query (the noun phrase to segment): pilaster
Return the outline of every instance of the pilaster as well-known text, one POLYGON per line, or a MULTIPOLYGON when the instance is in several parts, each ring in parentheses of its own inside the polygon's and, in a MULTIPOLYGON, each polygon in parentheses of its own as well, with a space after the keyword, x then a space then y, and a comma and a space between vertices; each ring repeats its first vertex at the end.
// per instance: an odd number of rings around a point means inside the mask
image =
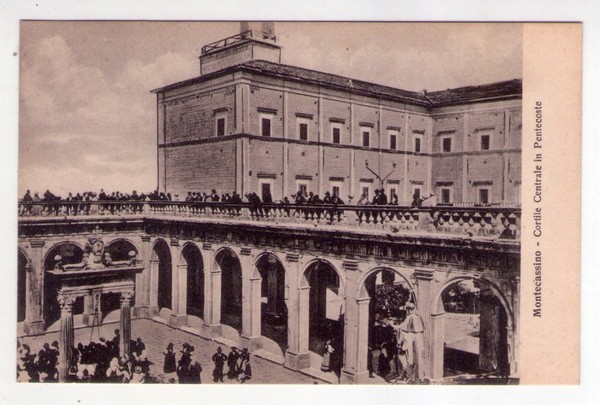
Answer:
POLYGON ((148 235, 140 235, 142 243, 142 250, 141 254, 144 270, 136 275, 136 302, 134 308, 134 316, 141 318, 146 318, 150 317, 150 296, 151 258, 152 250, 151 237, 148 235))
POLYGON ((24 330, 27 335, 34 335, 43 334, 45 328, 43 316, 43 308, 42 304, 44 297, 44 279, 43 256, 43 248, 46 242, 42 239, 30 239, 29 241, 31 248, 30 266, 26 267, 26 316, 24 324, 24 330))
POLYGON ((417 306, 418 312, 423 321, 424 327, 424 343, 425 341, 422 363, 424 366, 424 376, 431 377, 432 345, 432 306, 433 294, 434 294, 432 286, 434 273, 434 270, 426 269, 416 269, 414 273, 417 290, 417 306))

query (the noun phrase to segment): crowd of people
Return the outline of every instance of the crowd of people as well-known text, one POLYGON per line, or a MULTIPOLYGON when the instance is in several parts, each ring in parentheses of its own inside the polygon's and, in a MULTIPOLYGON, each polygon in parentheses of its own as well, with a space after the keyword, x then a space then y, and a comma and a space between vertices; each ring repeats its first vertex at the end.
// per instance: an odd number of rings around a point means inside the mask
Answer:
MULTIPOLYGON (((325 217, 331 221, 340 220, 345 202, 335 193, 326 192, 322 198, 313 192, 300 191, 290 196, 292 201, 286 195, 280 200, 274 201, 269 191, 265 190, 261 198, 257 193, 251 192, 243 196, 236 192, 218 194, 214 188, 210 193, 189 191, 183 200, 178 194, 172 197, 170 193, 156 191, 138 194, 136 190, 129 194, 117 191, 108 193, 102 189, 98 192, 69 193, 65 199, 47 190, 41 198, 37 191, 32 196, 30 190, 25 193, 19 205, 19 215, 24 216, 61 215, 110 215, 126 213, 134 214, 143 212, 145 203, 152 210, 165 210, 169 212, 176 208, 180 211, 186 211, 192 214, 203 213, 241 215, 241 204, 247 205, 253 218, 270 216, 279 210, 289 217, 293 215, 307 219, 312 219, 325 217), (295 204, 295 209, 288 207, 295 204)), ((358 206, 378 207, 398 205, 398 195, 393 193, 389 200, 383 188, 374 190, 374 195, 371 200, 365 192, 357 202, 358 206)), ((416 190, 411 206, 416 208, 437 206, 437 201, 433 193, 423 199, 416 190)), ((376 217, 378 212, 371 210, 359 211, 359 216, 376 217)))
MULTIPOLYGON (((102 382, 125 383, 139 383, 152 382, 153 378, 149 373, 151 363, 148 359, 145 344, 140 337, 130 341, 130 354, 128 358, 119 356, 120 338, 120 332, 116 328, 114 337, 110 340, 101 337, 98 342, 92 340, 86 345, 80 343, 72 349, 71 365, 66 376, 66 382, 102 382)), ((58 341, 55 341, 51 344, 45 343, 37 355, 32 353, 29 345, 18 342, 17 375, 17 382, 58 382, 59 373, 58 369, 59 353, 58 341)))
MULTIPOLYGON (((199 384, 202 382, 201 375, 203 369, 199 361, 194 357, 195 347, 187 343, 183 344, 179 360, 177 360, 173 343, 169 343, 166 349, 163 353, 164 357, 163 371, 165 377, 170 383, 199 384)), ((229 380, 237 380, 240 384, 248 381, 252 376, 250 361, 250 355, 246 347, 240 351, 237 347, 232 347, 229 355, 224 354, 220 346, 211 358, 214 364, 213 374, 213 383, 224 382, 225 374, 229 380), (226 375, 224 369, 225 363, 229 367, 226 375)))

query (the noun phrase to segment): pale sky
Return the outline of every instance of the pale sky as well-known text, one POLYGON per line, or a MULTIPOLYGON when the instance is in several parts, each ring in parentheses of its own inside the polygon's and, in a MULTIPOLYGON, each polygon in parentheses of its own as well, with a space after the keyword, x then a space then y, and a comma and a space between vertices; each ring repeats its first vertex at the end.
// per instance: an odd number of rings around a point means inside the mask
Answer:
MULTIPOLYGON (((65 197, 68 191, 104 190, 128 192, 152 190, 156 184, 156 98, 149 90, 200 75, 198 58, 202 45, 239 33, 239 23, 143 22, 21 22, 20 62, 19 196, 27 189, 43 193, 47 188, 65 197)), ((333 73, 413 91, 436 90, 522 78, 522 32, 520 24, 285 23, 275 22, 276 42, 282 47, 282 63, 333 73)))

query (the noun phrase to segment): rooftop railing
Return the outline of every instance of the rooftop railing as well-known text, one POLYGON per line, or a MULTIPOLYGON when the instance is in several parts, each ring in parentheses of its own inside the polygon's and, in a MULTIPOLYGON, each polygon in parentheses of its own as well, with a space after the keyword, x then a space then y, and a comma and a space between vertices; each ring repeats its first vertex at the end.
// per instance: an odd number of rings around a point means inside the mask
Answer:
POLYGON ((214 42, 213 42, 203 46, 201 50, 201 54, 205 54, 214 50, 226 47, 242 41, 247 39, 251 39, 253 37, 252 30, 249 30, 214 42))
POLYGON ((520 239, 520 225, 521 211, 520 207, 473 206, 469 207, 444 206, 413 208, 408 206, 346 205, 305 205, 270 203, 253 204, 249 203, 236 204, 217 202, 134 201, 80 201, 24 202, 20 201, 18 207, 18 214, 20 218, 35 217, 78 217, 101 216, 137 216, 158 217, 209 218, 256 221, 278 223, 292 223, 328 226, 336 225, 362 228, 385 229, 391 232, 412 231, 459 234, 470 236, 494 237, 504 239, 520 239))

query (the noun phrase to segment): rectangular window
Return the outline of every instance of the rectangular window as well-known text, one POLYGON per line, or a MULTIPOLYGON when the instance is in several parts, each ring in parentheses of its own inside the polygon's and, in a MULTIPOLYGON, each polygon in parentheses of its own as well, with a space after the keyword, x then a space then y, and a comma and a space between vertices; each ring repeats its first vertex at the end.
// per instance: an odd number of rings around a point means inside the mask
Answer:
POLYGON ((414 152, 416 153, 420 153, 421 151, 422 144, 422 140, 421 136, 415 135, 414 140, 414 152))
POLYGON ((440 189, 441 197, 440 202, 444 204, 448 204, 452 203, 451 193, 451 189, 449 188, 442 188, 440 189))
POLYGON ((218 118, 217 121, 217 136, 224 136, 225 134, 225 118, 218 118))
POLYGON ((486 135, 481 135, 480 142, 480 150, 489 150, 490 148, 490 135, 486 135))
POLYGON ((271 117, 262 116, 261 119, 261 135, 266 137, 270 137, 271 135, 271 117))
POLYGON ((442 151, 445 152, 451 152, 452 150, 452 138, 450 137, 444 137, 441 139, 442 145, 442 151))
POLYGON ((362 130, 363 146, 366 147, 370 147, 370 131, 364 130, 362 130))
POLYGON ((390 147, 388 147, 392 150, 396 150, 397 148, 397 135, 394 131, 394 133, 390 133, 390 147))
POLYGON ((362 186, 361 189, 362 190, 361 194, 361 198, 365 198, 368 203, 370 197, 369 194, 369 187, 367 186, 362 186))
POLYGON ((339 127, 335 126, 332 129, 332 142, 335 144, 340 144, 340 140, 341 136, 340 137, 341 131, 341 130, 339 127))
POLYGON ((309 119, 305 118, 297 118, 297 133, 298 139, 304 141, 308 141, 309 119))
POLYGON ((421 186, 419 185, 413 187, 413 199, 420 199, 421 197, 421 186))
POLYGON ((299 139, 304 141, 308 140, 308 124, 306 123, 300 123, 299 126, 299 139))
POLYGON ((332 197, 339 197, 340 191, 340 187, 338 186, 332 186, 332 193, 331 191, 332 197))
POLYGON ((305 181, 297 181, 297 191, 298 191, 303 195, 307 195, 308 193, 308 183, 305 181))
POLYGON ((222 136, 226 135, 226 114, 227 113, 221 112, 215 114, 215 136, 222 136))
POLYGON ((480 190, 479 188, 479 193, 478 198, 479 196, 479 200, 478 202, 483 205, 488 204, 490 203, 489 194, 489 189, 485 188, 481 188, 480 190))
POLYGON ((394 187, 390 187, 388 193, 388 202, 391 204, 397 204, 397 195, 396 188, 394 187))

